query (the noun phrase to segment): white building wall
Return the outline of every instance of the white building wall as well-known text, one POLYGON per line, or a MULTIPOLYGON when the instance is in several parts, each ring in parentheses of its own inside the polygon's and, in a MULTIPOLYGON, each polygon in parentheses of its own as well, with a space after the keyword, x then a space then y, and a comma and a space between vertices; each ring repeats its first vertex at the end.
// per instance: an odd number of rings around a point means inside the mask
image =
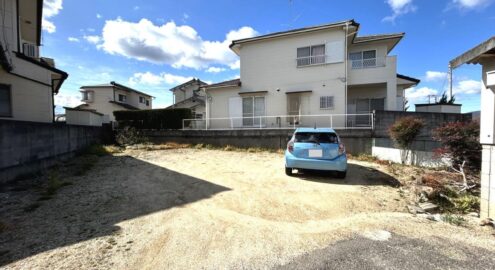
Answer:
MULTIPOLYGON (((266 95, 266 115, 287 115, 287 103, 286 92, 308 90, 312 90, 309 108, 302 108, 311 114, 345 113, 345 80, 345 66, 344 62, 302 67, 297 68, 297 48, 306 46, 326 44, 330 42, 341 41, 343 46, 345 33, 341 27, 333 29, 310 34, 298 35, 252 43, 243 44, 240 51, 242 92, 251 91, 269 91, 266 95), (319 110, 319 96, 334 96, 335 109, 331 110, 319 110)), ((236 92, 231 93, 236 96, 236 92)))
POLYGON ((75 125, 96 126, 102 126, 103 120, 103 116, 100 115, 93 112, 88 111, 70 110, 66 110, 66 123, 70 125, 75 125))

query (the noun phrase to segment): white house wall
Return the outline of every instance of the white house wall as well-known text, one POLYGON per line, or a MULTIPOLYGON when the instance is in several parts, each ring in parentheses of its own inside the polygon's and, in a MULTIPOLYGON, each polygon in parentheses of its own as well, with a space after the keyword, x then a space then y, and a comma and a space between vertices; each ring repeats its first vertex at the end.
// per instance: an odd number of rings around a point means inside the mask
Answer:
POLYGON ((10 85, 11 87, 11 97, 12 117, 0 117, 1 119, 27 121, 42 122, 53 122, 53 112, 52 93, 51 86, 45 85, 12 75, 6 72, 2 69, 0 69, 0 83, 10 85))
POLYGON ((4 4, 5 9, 1 8, 3 13, 4 19, 0 21, 0 27, 2 27, 2 36, 4 36, 6 43, 2 40, 0 41, 4 47, 5 50, 7 46, 11 55, 13 51, 17 51, 17 36, 16 5, 16 0, 1 0, 4 4))

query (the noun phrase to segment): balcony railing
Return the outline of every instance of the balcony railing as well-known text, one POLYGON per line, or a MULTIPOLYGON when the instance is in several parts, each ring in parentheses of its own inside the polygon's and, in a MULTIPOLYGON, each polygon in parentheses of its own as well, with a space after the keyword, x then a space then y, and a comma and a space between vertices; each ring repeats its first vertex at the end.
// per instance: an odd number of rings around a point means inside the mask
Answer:
POLYGON ((299 56, 296 60, 297 64, 297 67, 300 67, 314 65, 319 65, 327 63, 327 60, 328 56, 326 55, 317 55, 319 56, 300 57, 299 56))
POLYGON ((268 116, 233 117, 201 119, 183 119, 183 130, 223 130, 246 129, 293 129, 301 127, 316 127, 340 129, 374 129, 374 122, 373 113, 368 114, 337 114, 315 115, 290 115, 268 116))
POLYGON ((354 60, 349 60, 351 68, 354 69, 374 68, 379 67, 385 67, 386 65, 386 57, 377 57, 375 58, 364 59, 354 60))

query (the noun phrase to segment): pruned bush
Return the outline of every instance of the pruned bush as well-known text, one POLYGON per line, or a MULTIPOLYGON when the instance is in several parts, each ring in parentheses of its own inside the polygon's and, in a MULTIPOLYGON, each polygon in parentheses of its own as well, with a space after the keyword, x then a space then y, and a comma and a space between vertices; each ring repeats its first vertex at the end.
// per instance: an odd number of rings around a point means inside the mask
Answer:
POLYGON ((125 128, 119 129, 116 133, 116 141, 119 145, 124 146, 139 144, 141 144, 147 142, 147 138, 142 135, 141 132, 134 127, 128 126, 123 127, 125 128))
POLYGON ((400 148, 404 149, 408 149, 412 143, 420 133, 420 132, 424 125, 423 119, 416 118, 411 116, 407 116, 399 119, 389 128, 389 134, 394 141, 400 148))
POLYGON ((177 108, 175 109, 161 109, 145 110, 123 111, 115 111, 114 115, 118 123, 119 127, 133 127, 137 129, 182 129, 182 125, 183 119, 190 119, 192 116, 191 110, 186 108, 177 108))
POLYGON ((471 121, 467 122, 454 122, 448 123, 434 130, 434 139, 441 143, 442 147, 435 150, 438 155, 449 157, 455 167, 460 167, 464 162, 466 167, 466 168, 474 172, 479 172, 481 165, 481 152, 482 148, 479 141, 480 127, 478 121, 471 121))

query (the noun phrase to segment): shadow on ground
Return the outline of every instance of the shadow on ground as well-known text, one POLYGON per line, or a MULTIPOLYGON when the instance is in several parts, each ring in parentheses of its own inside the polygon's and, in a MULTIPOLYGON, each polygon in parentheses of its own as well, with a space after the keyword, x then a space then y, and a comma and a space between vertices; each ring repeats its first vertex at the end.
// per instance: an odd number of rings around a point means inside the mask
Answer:
POLYGON ((336 178, 335 174, 331 172, 320 171, 310 170, 301 170, 296 174, 293 176, 303 180, 323 183, 347 185, 377 185, 397 187, 401 185, 399 181, 395 178, 387 174, 372 168, 350 163, 348 165, 347 175, 345 179, 336 178))
POLYGON ((451 240, 437 237, 436 241, 428 242, 423 240, 413 239, 398 235, 392 234, 391 239, 384 241, 378 241, 358 236, 352 239, 337 242, 325 248, 308 253, 298 257, 286 265, 277 267, 274 269, 492 269, 495 264, 495 257, 493 252, 482 248, 470 246, 462 243, 457 243, 451 240))
POLYGON ((124 221, 209 198, 216 194, 230 189, 128 156, 106 156, 100 158, 97 165, 84 176, 78 177, 74 176, 68 179, 73 185, 63 187, 52 199, 45 201, 36 201, 39 197, 39 190, 32 188, 27 190, 14 187, 3 187, 0 199, 0 266, 50 250, 70 245, 98 237, 110 235, 118 232, 120 228, 117 224, 124 221), (39 204, 39 207, 29 212, 25 211, 25 207, 34 203, 39 204))

